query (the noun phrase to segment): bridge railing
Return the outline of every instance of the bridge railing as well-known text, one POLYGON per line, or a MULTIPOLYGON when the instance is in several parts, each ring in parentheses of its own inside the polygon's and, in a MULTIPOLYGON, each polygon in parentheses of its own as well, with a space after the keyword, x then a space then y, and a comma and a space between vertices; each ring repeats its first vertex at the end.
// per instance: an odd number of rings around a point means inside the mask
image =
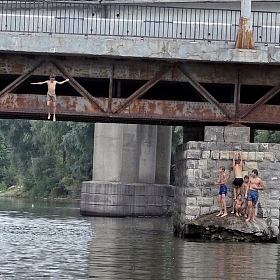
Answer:
MULTIPOLYGON (((118 4, 98 4, 87 1, 24 1, 0 1, 0 31, 4 32, 72 34, 135 37, 146 37, 197 40, 220 41, 235 41, 239 26, 240 10, 205 9, 134 5, 118 4)), ((252 12, 252 26, 254 33, 256 42, 280 44, 280 13, 274 12, 260 12, 252 12)))

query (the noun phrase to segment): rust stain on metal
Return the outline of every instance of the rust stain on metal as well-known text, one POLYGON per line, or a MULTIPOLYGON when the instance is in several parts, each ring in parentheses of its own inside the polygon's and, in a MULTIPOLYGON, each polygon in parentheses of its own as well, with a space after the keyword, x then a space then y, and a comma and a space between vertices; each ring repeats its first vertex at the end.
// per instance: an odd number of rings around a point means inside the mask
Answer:
MULTIPOLYGON (((249 123, 262 124, 276 124, 280 125, 280 106, 274 105, 260 105, 253 114, 248 115, 243 119, 232 121, 212 104, 208 102, 163 101, 155 100, 135 100, 127 107, 119 113, 115 114, 108 112, 102 112, 93 104, 83 97, 61 96, 57 96, 57 112, 58 114, 67 116, 73 120, 77 121, 81 120, 85 117, 91 118, 93 122, 95 118, 107 120, 110 118, 112 122, 116 119, 125 121, 129 119, 135 122, 140 122, 142 118, 150 121, 161 120, 184 121, 194 121, 198 123, 212 122, 235 123, 240 125, 249 123)), ((12 116, 16 118, 18 113, 23 114, 46 114, 46 99, 45 95, 24 94, 10 94, 0 97, 0 113, 12 116)), ((234 112, 235 108, 234 104, 222 104, 223 108, 230 113, 234 112)), ((241 114, 247 111, 250 105, 246 104, 239 104, 239 111, 241 114)), ((98 98, 99 103, 106 108, 108 104, 108 98, 98 98)), ((118 106, 122 103, 123 99, 112 99, 113 106, 118 106)))
POLYGON ((264 104, 277 94, 280 90, 280 83, 279 83, 269 91, 263 96, 259 99, 253 104, 250 107, 245 113, 241 115, 241 118, 243 118, 249 114, 253 112, 261 105, 264 104))
POLYGON ((250 18, 241 17, 239 23, 239 28, 236 39, 235 46, 236 49, 255 49, 255 45, 253 32, 249 27, 250 22, 250 18))
POLYGON ((193 76, 184 66, 185 65, 177 65, 178 68, 189 80, 190 85, 195 89, 196 89, 198 93, 201 97, 209 102, 214 105, 225 114, 228 118, 233 120, 231 114, 225 110, 224 109, 221 105, 205 88, 199 83, 197 81, 193 76))
POLYGON ((148 90, 161 80, 164 75, 172 69, 169 67, 164 67, 157 73, 156 73, 154 77, 137 90, 132 94, 117 107, 113 107, 116 108, 112 111, 115 113, 118 113, 130 105, 130 103, 144 95, 148 90))
POLYGON ((99 110, 105 112, 105 111, 104 107, 101 106, 96 98, 94 97, 81 85, 67 72, 67 70, 55 61, 51 61, 52 64, 64 75, 69 79, 69 82, 73 88, 75 88, 79 94, 80 94, 85 98, 91 103, 96 106, 99 110))
MULTIPOLYGON (((79 78, 87 77, 93 79, 109 79, 111 76, 111 69, 114 64, 115 69, 114 72, 114 79, 143 80, 148 80, 152 78, 162 65, 168 65, 168 63, 163 64, 161 61, 139 61, 127 62, 121 60, 117 62, 113 59, 87 59, 79 56, 79 59, 72 57, 68 57, 62 62, 58 57, 54 56, 53 60, 57 61, 62 64, 67 71, 72 77, 79 78), (84 59, 87 63, 83 62, 83 69, 80 69, 79 65, 84 59), (151 64, 155 65, 153 68, 151 64)), ((187 69, 199 83, 213 83, 234 84, 236 77, 235 73, 241 66, 237 64, 222 64, 216 63, 187 61, 184 65, 187 69)), ((253 65, 242 65, 241 83, 248 85, 264 85, 273 86, 279 82, 280 68, 269 65, 259 65, 256 67, 253 65)), ((26 71, 30 71, 38 61, 50 58, 38 54, 27 57, 21 54, 0 55, 0 72, 2 76, 9 75, 15 75, 19 76, 26 71)), ((173 82, 188 82, 187 76, 175 70, 165 75, 161 80, 173 82)), ((57 72, 56 68, 50 63, 43 63, 32 75, 44 76, 44 78, 53 72, 57 72)))

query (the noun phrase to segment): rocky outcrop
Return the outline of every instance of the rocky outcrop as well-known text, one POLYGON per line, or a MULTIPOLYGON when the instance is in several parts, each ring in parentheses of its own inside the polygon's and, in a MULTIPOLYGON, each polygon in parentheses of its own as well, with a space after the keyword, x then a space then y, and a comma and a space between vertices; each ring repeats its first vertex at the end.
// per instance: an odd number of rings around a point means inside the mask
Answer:
POLYGON ((185 237, 189 237, 198 238, 209 240, 223 240, 232 241, 255 242, 276 242, 279 234, 279 228, 272 225, 270 219, 256 218, 256 222, 247 222, 244 217, 238 217, 232 214, 230 214, 224 218, 216 217, 217 213, 200 216, 196 219, 186 223, 185 225, 184 232, 181 234, 185 237))

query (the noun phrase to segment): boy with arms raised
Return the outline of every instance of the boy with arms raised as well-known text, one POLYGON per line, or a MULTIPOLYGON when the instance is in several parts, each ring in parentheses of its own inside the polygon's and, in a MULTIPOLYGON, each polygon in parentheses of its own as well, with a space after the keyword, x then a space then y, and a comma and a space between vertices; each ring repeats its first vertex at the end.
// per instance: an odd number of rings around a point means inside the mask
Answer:
POLYGON ((234 210, 235 201, 237 198, 237 196, 240 192, 241 194, 241 187, 243 183, 243 177, 242 173, 243 161, 242 152, 233 152, 232 163, 233 170, 234 174, 233 189, 234 199, 233 204, 233 208, 231 213, 234 213, 235 208, 234 210))

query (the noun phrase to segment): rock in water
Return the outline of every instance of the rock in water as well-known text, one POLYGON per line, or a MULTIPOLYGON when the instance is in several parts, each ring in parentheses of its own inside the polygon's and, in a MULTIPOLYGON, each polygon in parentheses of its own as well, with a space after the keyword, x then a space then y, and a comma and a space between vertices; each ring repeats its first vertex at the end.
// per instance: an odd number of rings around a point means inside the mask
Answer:
POLYGON ((256 218, 256 222, 247 222, 244 217, 238 217, 232 214, 229 214, 225 217, 216 217, 216 213, 201 216, 194 220, 185 223, 185 228, 183 234, 184 237, 202 238, 208 240, 222 240, 233 241, 256 242, 276 242, 279 234, 279 228, 275 226, 271 225, 271 221, 268 217, 267 219, 261 218, 256 218))

